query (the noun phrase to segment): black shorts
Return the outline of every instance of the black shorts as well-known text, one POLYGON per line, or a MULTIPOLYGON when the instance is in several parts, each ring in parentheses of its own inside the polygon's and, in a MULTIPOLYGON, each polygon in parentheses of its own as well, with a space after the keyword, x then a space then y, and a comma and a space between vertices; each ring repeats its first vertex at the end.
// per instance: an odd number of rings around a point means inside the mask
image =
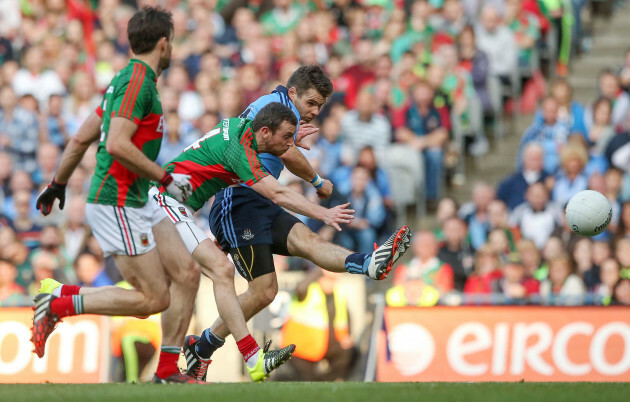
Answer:
POLYGON ((268 199, 247 187, 228 187, 217 194, 211 208, 209 221, 211 230, 223 250, 230 253, 241 276, 250 281, 258 277, 275 271, 272 254, 289 255, 287 244, 288 236, 293 226, 301 221, 288 213, 268 199))

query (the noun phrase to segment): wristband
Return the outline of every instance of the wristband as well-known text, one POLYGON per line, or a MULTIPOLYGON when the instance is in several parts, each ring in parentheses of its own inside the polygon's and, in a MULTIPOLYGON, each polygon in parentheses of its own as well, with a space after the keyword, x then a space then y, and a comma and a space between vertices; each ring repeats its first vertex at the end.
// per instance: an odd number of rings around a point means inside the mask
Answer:
POLYGON ((55 178, 53 178, 51 183, 50 186, 51 187, 56 187, 65 189, 65 188, 67 184, 62 184, 55 181, 55 178))
POLYGON ((316 175, 314 179, 309 182, 317 189, 320 189, 323 185, 324 184, 324 180, 316 173, 316 175))
POLYGON ((164 187, 167 187, 173 180, 173 178, 169 172, 165 172, 162 178, 158 183, 164 187))

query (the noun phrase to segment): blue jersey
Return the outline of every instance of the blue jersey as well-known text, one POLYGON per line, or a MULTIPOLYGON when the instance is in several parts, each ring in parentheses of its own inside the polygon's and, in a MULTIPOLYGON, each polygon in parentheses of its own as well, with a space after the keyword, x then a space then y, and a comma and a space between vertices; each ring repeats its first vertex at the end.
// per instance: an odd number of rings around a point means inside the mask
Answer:
MULTIPOLYGON (((278 86, 271 94, 262 96, 250 104, 248 107, 239 117, 253 120, 259 111, 265 106, 274 102, 279 102, 290 108, 294 113, 299 123, 300 119, 300 115, 297 109, 288 96, 288 89, 283 86, 278 86)), ((271 154, 265 153, 260 153, 259 156, 265 169, 277 179, 279 178, 280 174, 284 167, 284 165, 280 158, 271 154)))

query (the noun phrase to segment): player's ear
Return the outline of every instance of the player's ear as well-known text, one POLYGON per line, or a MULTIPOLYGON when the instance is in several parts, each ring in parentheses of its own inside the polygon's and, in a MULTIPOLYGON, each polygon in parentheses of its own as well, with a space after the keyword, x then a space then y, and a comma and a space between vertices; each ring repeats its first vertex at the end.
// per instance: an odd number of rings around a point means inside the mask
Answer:
POLYGON ((288 94, 290 99, 294 102, 297 97, 297 91, 296 87, 290 87, 288 90, 288 94))

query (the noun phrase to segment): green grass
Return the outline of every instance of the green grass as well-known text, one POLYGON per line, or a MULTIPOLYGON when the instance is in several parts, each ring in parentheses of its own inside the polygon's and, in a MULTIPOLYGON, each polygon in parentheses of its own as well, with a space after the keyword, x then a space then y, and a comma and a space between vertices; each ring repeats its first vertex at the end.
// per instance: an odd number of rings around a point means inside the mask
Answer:
POLYGON ((187 385, 125 384, 74 385, 66 384, 22 384, 0 385, 0 401, 116 401, 169 402, 178 401, 245 402, 258 401, 274 402, 291 401, 303 402, 318 401, 364 402, 381 401, 393 402, 404 401, 424 401, 428 402, 451 401, 524 401, 532 402, 555 401, 630 401, 630 383, 390 383, 266 383, 262 384, 246 383, 221 383, 204 386, 187 385))

